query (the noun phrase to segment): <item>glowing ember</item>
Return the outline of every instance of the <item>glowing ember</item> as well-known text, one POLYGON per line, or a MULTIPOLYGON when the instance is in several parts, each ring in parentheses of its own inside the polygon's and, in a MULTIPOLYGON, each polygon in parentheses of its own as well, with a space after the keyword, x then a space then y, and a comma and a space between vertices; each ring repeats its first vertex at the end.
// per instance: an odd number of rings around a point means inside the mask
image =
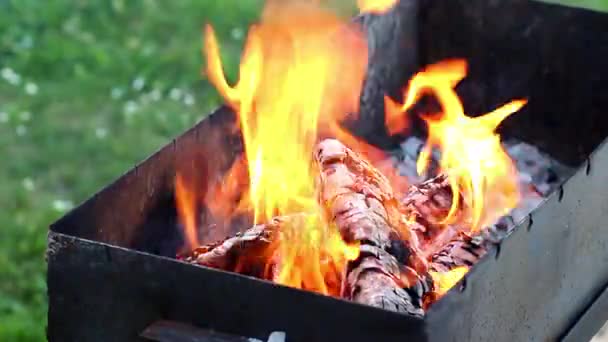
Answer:
POLYGON ((409 84, 402 111, 406 111, 424 94, 434 94, 442 106, 442 112, 439 118, 429 116, 425 118, 429 131, 428 141, 421 153, 417 165, 419 174, 423 174, 427 169, 433 147, 441 150, 440 169, 448 175, 454 196, 451 209, 443 223, 453 223, 460 204, 458 198, 460 193, 464 198, 463 210, 467 208, 467 222, 459 222, 468 224, 473 231, 493 222, 516 207, 520 197, 515 166, 501 145, 499 135, 495 133, 497 126, 507 117, 525 105, 526 100, 515 100, 483 116, 472 118, 465 115, 462 103, 453 88, 466 76, 466 62, 462 60, 452 60, 433 65, 413 77, 409 84))
MULTIPOLYGON (((365 44, 337 44, 334 33, 344 29, 343 22, 333 15, 309 3, 295 2, 282 3, 269 1, 264 11, 262 23, 250 29, 240 67, 240 78, 236 86, 229 86, 225 79, 220 61, 218 44, 211 26, 206 27, 205 53, 207 57, 207 76, 238 114, 244 141, 249 177, 249 201, 254 213, 254 222, 259 223, 267 221, 276 215, 299 212, 318 213, 314 180, 311 168, 311 159, 321 117, 334 118, 333 113, 346 113, 353 108, 361 88, 366 61, 365 44), (349 74, 349 82, 338 81, 336 75, 349 74)), ((326 287, 327 272, 341 272, 347 260, 356 257, 346 244, 335 242, 341 239, 337 231, 313 218, 301 226, 284 228, 281 232, 281 242, 277 249, 275 279, 279 283, 329 294, 337 292, 326 287), (329 268, 326 258, 331 260, 329 268)))
POLYGON ((449 271, 445 272, 430 272, 434 282, 435 287, 435 291, 439 296, 443 295, 457 283, 468 272, 468 268, 464 266, 460 266, 462 267, 457 267, 449 271))
POLYGON ((384 13, 388 11, 395 6, 398 0, 357 0, 357 4, 360 12, 365 13, 371 13, 380 14, 384 13))

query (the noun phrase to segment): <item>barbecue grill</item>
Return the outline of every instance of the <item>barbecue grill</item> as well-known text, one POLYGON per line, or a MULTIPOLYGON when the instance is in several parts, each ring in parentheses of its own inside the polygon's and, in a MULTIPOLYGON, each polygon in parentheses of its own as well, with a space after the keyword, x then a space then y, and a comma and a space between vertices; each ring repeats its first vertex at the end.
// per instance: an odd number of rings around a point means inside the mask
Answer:
MULTIPOLYGON (((47 251, 49 312, 47 333, 49 341, 129 341, 143 339, 139 334, 158 321, 170 321, 185 325, 235 335, 265 339, 272 331, 285 331, 288 341, 404 341, 553 340, 578 341, 590 339, 608 317, 608 145, 602 141, 608 136, 608 62, 608 15, 529 0, 402 1, 386 15, 368 14, 354 19, 354 25, 364 25, 372 38, 368 76, 361 99, 361 114, 351 128, 355 133, 386 150, 395 146, 396 140, 387 136, 382 125, 383 93, 398 96, 398 90, 418 67, 453 56, 469 60, 469 75, 457 90, 468 112, 483 113, 513 98, 527 97, 530 104, 501 127, 502 137, 522 139, 578 170, 471 269, 464 278, 428 310, 423 320, 243 276, 184 263, 174 258, 183 241, 174 201, 174 179, 177 170, 200 171, 203 164, 207 180, 221 176, 243 149, 241 136, 233 131, 237 117, 227 106, 219 109, 50 226, 47 251)), ((424 136, 424 129, 416 126, 413 134, 424 136)), ((234 230, 242 229, 244 224, 234 223, 234 230)))

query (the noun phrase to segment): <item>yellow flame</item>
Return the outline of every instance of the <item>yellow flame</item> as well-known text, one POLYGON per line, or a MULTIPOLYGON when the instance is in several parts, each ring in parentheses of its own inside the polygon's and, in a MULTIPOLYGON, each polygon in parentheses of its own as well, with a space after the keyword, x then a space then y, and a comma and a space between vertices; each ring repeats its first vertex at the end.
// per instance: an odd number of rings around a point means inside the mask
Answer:
POLYGON ((435 287, 435 292, 440 296, 444 295, 448 291, 459 281, 461 280, 468 271, 468 267, 462 266, 458 267, 446 272, 436 272, 430 271, 429 273, 433 279, 435 287))
POLYGON ((467 223, 473 231, 493 222, 516 206, 520 198, 516 172, 513 162, 502 147, 499 135, 495 133, 497 126, 507 117, 525 105, 526 100, 515 100, 487 114, 474 118, 465 115, 463 106, 454 88, 466 75, 466 62, 462 60, 451 60, 435 64, 417 74, 410 81, 402 111, 406 111, 423 95, 427 93, 434 94, 442 106, 442 112, 439 118, 431 117, 425 118, 429 132, 428 140, 418 159, 417 166, 418 171, 421 175, 428 169, 432 148, 437 148, 441 151, 440 165, 441 171, 447 174, 454 195, 451 208, 443 223, 451 223, 455 221, 459 207, 466 212, 467 223), (464 206, 460 206, 459 196, 463 196, 464 206))
POLYGON ((357 5, 361 13, 370 13, 381 14, 386 12, 393 8, 397 4, 398 0, 357 0, 357 5))
MULTIPOLYGON (((343 22, 333 15, 308 2, 292 2, 269 1, 262 16, 262 22, 250 29, 241 62, 239 81, 233 86, 228 85, 223 72, 217 40, 211 26, 206 26, 204 52, 207 57, 207 76, 224 98, 237 112, 243 137, 249 174, 249 198, 256 223, 269 221, 273 216, 300 212, 319 213, 315 193, 315 178, 311 170, 313 150, 317 138, 320 116, 335 115, 324 111, 345 112, 360 92, 367 55, 364 51, 351 49, 347 43, 338 44, 333 34, 343 27, 343 22), (337 76, 346 73, 352 81, 348 85, 340 84, 337 76)), ((336 289, 329 289, 325 281, 328 268, 324 268, 326 258, 331 258, 333 265, 354 257, 350 247, 343 243, 337 230, 320 223, 318 219, 312 219, 300 224, 283 227, 277 252, 279 269, 274 280, 285 285, 305 288, 327 294, 334 294, 336 289)), ((341 272, 343 265, 331 268, 341 272)))

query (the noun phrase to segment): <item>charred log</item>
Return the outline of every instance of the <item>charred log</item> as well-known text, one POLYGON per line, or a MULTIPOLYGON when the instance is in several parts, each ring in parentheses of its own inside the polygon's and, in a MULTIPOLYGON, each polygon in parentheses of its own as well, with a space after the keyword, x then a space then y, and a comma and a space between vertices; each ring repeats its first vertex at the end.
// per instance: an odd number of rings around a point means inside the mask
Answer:
POLYGON ((366 33, 368 42, 369 58, 366 77, 360 98, 360 106, 358 119, 352 128, 355 133, 373 144, 382 147, 392 147, 393 140, 389 138, 387 134, 379 134, 386 131, 384 125, 384 100, 385 94, 399 100, 401 95, 400 91, 410 78, 418 69, 418 31, 417 27, 419 7, 419 0, 401 0, 387 13, 379 14, 369 13, 363 14, 355 19, 355 23, 363 27, 366 33))
MULTIPOLYGON (((468 231, 469 227, 464 226, 462 223, 454 224, 446 224, 442 222, 448 214, 454 200, 453 193, 448 178, 444 173, 437 176, 417 185, 411 186, 401 202, 402 206, 401 211, 407 215, 411 228, 417 235, 422 249, 426 258, 437 253, 451 241, 457 238, 460 232, 468 231)), ((455 213, 455 222, 462 222, 465 220, 459 220, 459 215, 463 215, 462 209, 455 213)), ((456 199, 462 206, 462 198, 459 194, 456 199)))
POLYGON ((473 266, 486 252, 487 250, 486 246, 481 239, 475 238, 463 233, 459 233, 456 238, 448 243, 438 252, 432 256, 430 266, 431 270, 438 272, 447 272, 461 266, 469 267, 473 266))
POLYGON ((399 210, 399 202, 395 197, 387 179, 365 160, 336 140, 329 139, 322 142, 317 146, 315 158, 320 171, 318 182, 319 199, 329 221, 335 223, 345 241, 360 243, 360 254, 358 259, 349 264, 342 290, 342 296, 347 299, 372 306, 417 316, 423 316, 422 304, 424 294, 428 291, 426 270, 427 265, 419 250, 416 234, 410 231, 406 217, 399 210))
MULTIPOLYGON (((462 223, 451 225, 443 224, 439 222, 446 217, 455 199, 446 174, 441 174, 418 185, 411 187, 402 201, 402 211, 409 214, 412 229, 417 233, 426 257, 430 262, 429 267, 431 271, 443 273, 450 271, 458 267, 471 267, 485 254, 491 243, 497 242, 492 238, 492 233, 502 226, 499 224, 484 230, 480 233, 473 235, 468 232, 470 227, 466 227, 462 223)), ((458 196, 459 205, 462 205, 462 197, 458 196)), ((461 208, 455 215, 463 215, 461 208)), ((455 222, 463 222, 466 220, 459 220, 457 216, 455 222)))
POLYGON ((183 260, 205 266, 257 277, 263 277, 271 252, 271 248, 278 235, 281 226, 287 224, 293 219, 297 217, 303 216, 303 214, 295 214, 297 215, 276 217, 268 223, 256 225, 242 233, 239 233, 222 241, 202 246, 197 248, 188 255, 182 257, 183 260))
MULTIPOLYGON (((426 271, 445 272, 459 266, 471 266, 480 258, 488 247, 462 232, 464 227, 446 225, 439 222, 448 214, 453 200, 452 192, 446 175, 440 175, 420 184, 412 186, 401 201, 397 198, 386 177, 368 162, 336 140, 325 140, 317 146, 315 157, 319 170, 318 185, 319 202, 325 210, 325 216, 330 224, 335 224, 346 243, 358 243, 360 247, 359 257, 348 265, 340 287, 342 297, 360 303, 417 316, 422 315, 424 303, 434 295, 432 280, 426 271)), ((273 263, 272 259, 281 228, 287 224, 298 224, 293 221, 306 215, 299 214, 289 216, 277 217, 268 223, 257 225, 243 232, 219 242, 199 247, 183 259, 192 263, 267 279, 273 263)))

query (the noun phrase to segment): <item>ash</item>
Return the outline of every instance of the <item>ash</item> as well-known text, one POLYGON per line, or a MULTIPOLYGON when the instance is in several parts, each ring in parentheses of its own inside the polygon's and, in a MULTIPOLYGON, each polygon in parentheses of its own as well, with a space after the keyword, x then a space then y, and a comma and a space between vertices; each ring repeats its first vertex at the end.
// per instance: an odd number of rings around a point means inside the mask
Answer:
MULTIPOLYGON (((532 145, 517 140, 503 140, 503 147, 514 161, 519 172, 519 180, 522 192, 522 199, 518 207, 512 210, 510 214, 502 218, 493 226, 485 230, 479 238, 489 242, 498 242, 503 238, 520 222, 537 207, 574 172, 573 168, 567 167, 532 145)), ((393 153, 390 162, 394 164, 401 175, 407 177, 410 184, 416 184, 425 180, 416 173, 416 160, 424 145, 424 141, 417 137, 410 137, 401 144, 401 148, 393 153)), ((434 150, 431 163, 431 170, 436 170, 439 154, 434 150)))

